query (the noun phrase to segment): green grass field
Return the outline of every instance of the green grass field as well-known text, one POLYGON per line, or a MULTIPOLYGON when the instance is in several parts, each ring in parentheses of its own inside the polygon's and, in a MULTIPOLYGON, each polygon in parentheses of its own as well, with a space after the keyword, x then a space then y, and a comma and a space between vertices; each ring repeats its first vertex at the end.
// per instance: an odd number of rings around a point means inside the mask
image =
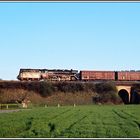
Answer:
POLYGON ((59 107, 36 108, 32 109, 22 110, 18 112, 8 113, 0 113, 0 138, 11 138, 15 137, 26 138, 24 137, 31 138, 29 137, 36 138, 45 138, 49 137, 49 138, 53 137, 58 138, 111 138, 140 138, 140 105, 104 105, 106 106, 100 105, 91 105, 87 106, 77 106, 75 107, 71 106, 59 107))

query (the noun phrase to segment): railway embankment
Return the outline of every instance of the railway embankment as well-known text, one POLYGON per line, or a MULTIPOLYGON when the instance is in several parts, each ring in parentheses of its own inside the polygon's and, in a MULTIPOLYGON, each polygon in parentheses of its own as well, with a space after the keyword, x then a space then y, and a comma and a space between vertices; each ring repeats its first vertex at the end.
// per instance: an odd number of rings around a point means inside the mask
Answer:
POLYGON ((20 103, 26 99, 30 101, 30 103, 35 104, 40 104, 55 105, 59 104, 63 105, 80 104, 121 104, 123 103, 121 99, 117 93, 116 85, 112 82, 102 82, 98 83, 94 82, 47 82, 43 81, 39 82, 36 81, 32 82, 9 81, 1 81, 0 84, 0 103, 20 103))

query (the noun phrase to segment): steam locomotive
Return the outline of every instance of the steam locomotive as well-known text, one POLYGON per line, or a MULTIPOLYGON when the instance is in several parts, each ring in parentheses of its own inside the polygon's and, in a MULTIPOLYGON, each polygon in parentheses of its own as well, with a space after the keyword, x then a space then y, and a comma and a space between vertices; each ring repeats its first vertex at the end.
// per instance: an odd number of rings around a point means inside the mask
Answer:
POLYGON ((39 81, 43 80, 52 81, 87 81, 104 80, 121 81, 140 81, 140 71, 98 71, 92 70, 94 71, 81 70, 78 74, 78 70, 74 70, 56 69, 20 69, 19 74, 17 77, 18 80, 23 81, 39 81))
POLYGON ((42 80, 55 81, 75 81, 79 79, 78 76, 78 72, 79 71, 75 70, 70 69, 72 70, 56 69, 51 69, 53 70, 49 69, 20 69, 19 76, 18 74, 17 79, 19 79, 21 81, 38 81, 42 80))

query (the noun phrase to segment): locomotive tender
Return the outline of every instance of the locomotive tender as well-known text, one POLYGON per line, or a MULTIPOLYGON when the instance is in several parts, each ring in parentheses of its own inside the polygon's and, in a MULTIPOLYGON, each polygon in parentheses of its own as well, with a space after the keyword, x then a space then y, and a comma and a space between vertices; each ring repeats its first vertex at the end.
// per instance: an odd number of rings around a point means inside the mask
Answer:
POLYGON ((108 80, 115 81, 140 81, 140 71, 99 71, 91 70, 93 71, 81 70, 78 74, 78 70, 74 70, 56 69, 20 69, 19 75, 16 77, 21 81, 38 81, 42 80, 53 81, 88 81, 103 80, 110 81, 108 80))

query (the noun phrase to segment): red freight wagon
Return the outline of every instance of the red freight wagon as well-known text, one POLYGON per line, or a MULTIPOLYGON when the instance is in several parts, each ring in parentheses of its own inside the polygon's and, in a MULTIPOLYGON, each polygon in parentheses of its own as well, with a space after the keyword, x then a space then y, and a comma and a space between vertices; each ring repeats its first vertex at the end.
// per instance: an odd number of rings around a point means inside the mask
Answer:
POLYGON ((80 74, 81 80, 115 80, 115 72, 113 71, 80 71, 80 74))
POLYGON ((121 81, 139 81, 140 79, 140 72, 134 71, 135 72, 128 71, 124 72, 126 71, 122 72, 124 71, 120 72, 122 71, 118 72, 118 80, 121 81))

